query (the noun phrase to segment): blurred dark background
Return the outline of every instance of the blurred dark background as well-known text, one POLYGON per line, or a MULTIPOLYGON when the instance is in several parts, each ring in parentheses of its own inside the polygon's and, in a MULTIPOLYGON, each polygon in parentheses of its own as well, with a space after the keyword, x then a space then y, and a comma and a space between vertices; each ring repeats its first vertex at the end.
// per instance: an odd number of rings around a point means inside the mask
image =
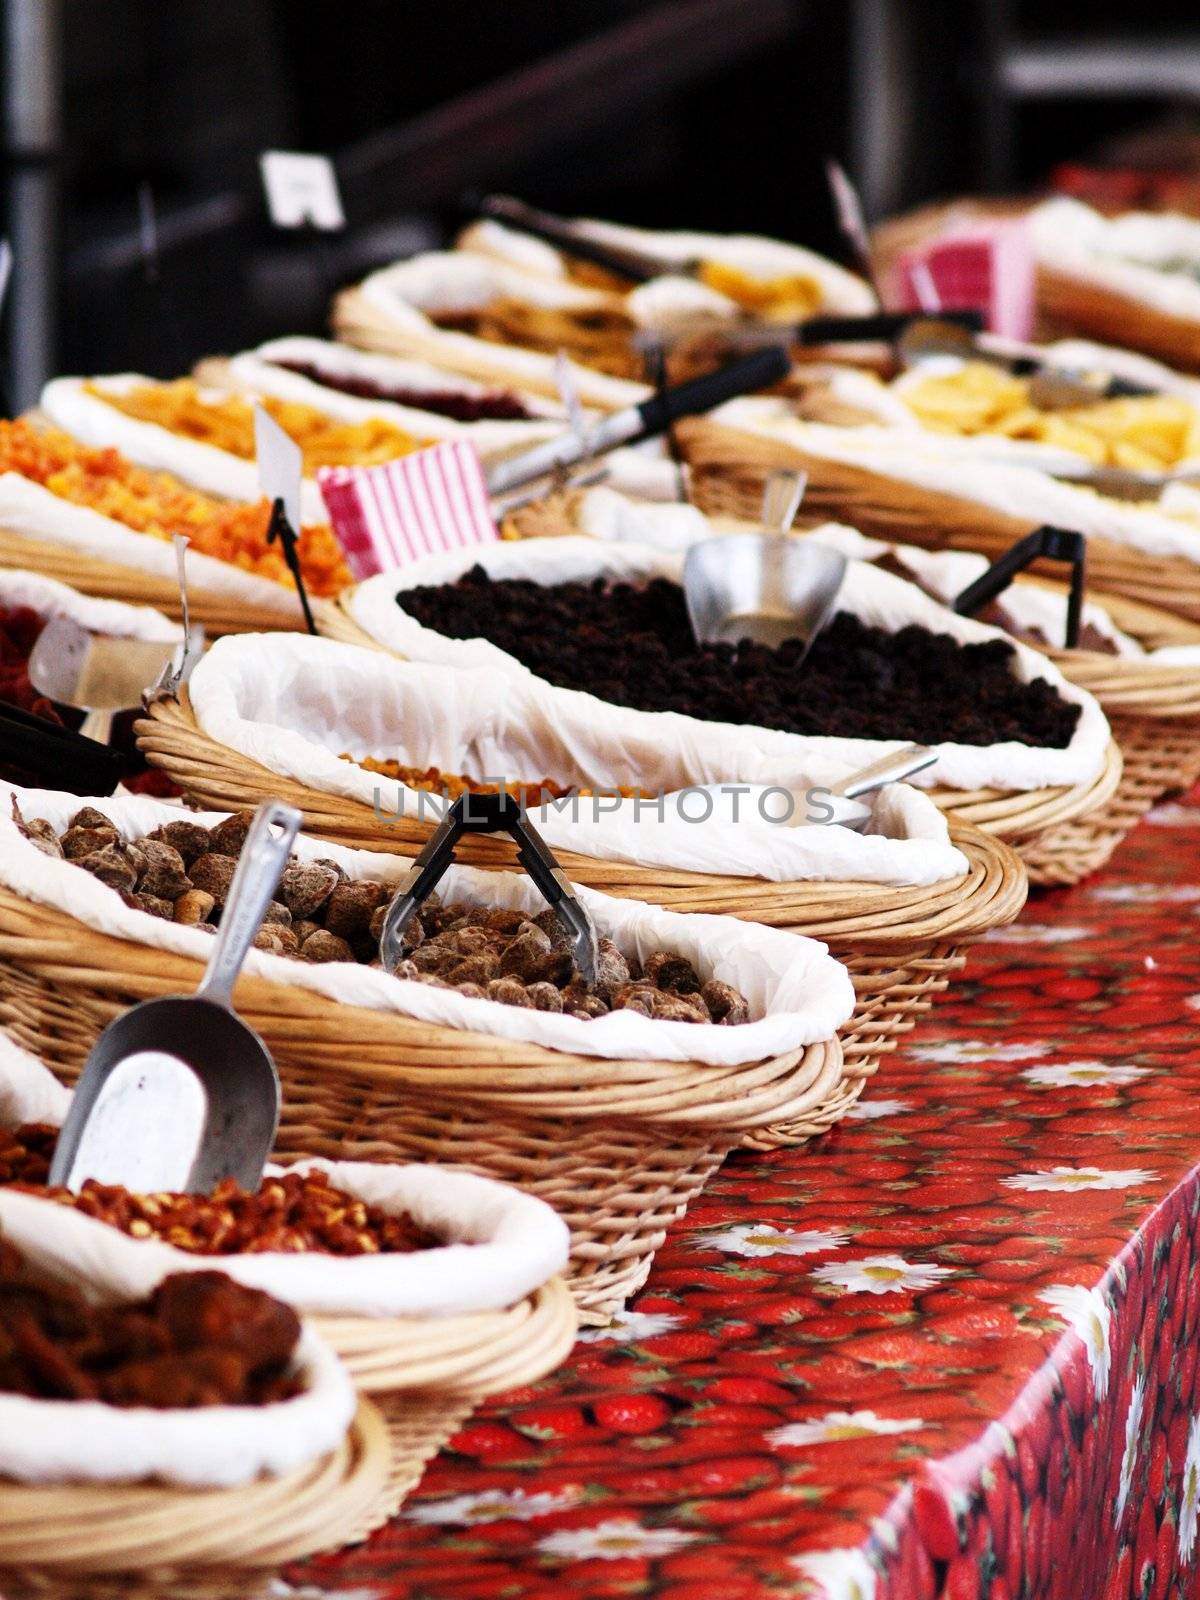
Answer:
POLYGON ((842 254, 822 173, 826 155, 840 156, 857 181, 872 219, 952 191, 1018 191, 1042 185, 1061 162, 1141 160, 1167 165, 1192 162, 1200 101, 1200 11, 1195 0, 1132 7, 1094 0, 576 0, 442 0, 435 6, 347 0, 340 7, 259 0, 4 0, 5 208, 17 266, 3 324, 10 386, 28 404, 46 373, 134 368, 166 376, 211 351, 235 349, 281 331, 321 331, 331 291, 385 261, 449 239, 471 194, 501 187, 553 208, 653 224, 764 231, 842 254), (349 224, 344 234, 319 237, 278 233, 266 221, 257 157, 267 147, 328 152, 336 161, 349 224), (159 248, 149 254, 150 210, 159 248))

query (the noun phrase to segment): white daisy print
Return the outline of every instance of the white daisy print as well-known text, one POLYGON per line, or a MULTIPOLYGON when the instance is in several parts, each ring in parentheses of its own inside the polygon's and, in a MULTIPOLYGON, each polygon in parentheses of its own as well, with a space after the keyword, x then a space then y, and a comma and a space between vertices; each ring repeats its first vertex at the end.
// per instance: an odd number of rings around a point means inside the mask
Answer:
POLYGON ((802 1575, 810 1580, 809 1594, 822 1600, 874 1600, 877 1588, 875 1571, 862 1550, 845 1548, 808 1553, 791 1557, 791 1563, 802 1575))
POLYGON ((865 1101, 859 1100, 844 1115, 846 1120, 861 1121, 869 1121, 903 1113, 912 1109, 911 1103, 900 1100, 875 1100, 865 1101))
POLYGON ((1195 826, 1200 820, 1200 813, 1196 808, 1170 802, 1154 808, 1143 816, 1142 821, 1154 826, 1172 827, 1177 826, 1195 826))
POLYGON ((1200 1506, 1200 1414, 1193 1417, 1189 1427, 1188 1441, 1183 1474, 1183 1483, 1178 1525, 1178 1544, 1181 1560, 1190 1565, 1196 1538, 1198 1514, 1200 1506))
POLYGON ((1039 1298, 1048 1305, 1077 1333, 1084 1343, 1092 1373, 1095 1392, 1098 1399, 1102 1399, 1107 1391, 1111 1355, 1110 1340, 1111 1315, 1107 1303, 1098 1291, 1080 1286, 1054 1285, 1039 1293, 1039 1298))
POLYGON ((1200 901, 1200 886, 1194 885, 1163 886, 1159 883, 1131 883, 1097 887, 1086 891, 1092 900, 1109 903, 1188 903, 1200 901))
POLYGON ((784 1426, 766 1433, 767 1443, 777 1447, 792 1447, 892 1435, 923 1429, 927 1425, 918 1418, 898 1419, 880 1418, 872 1411, 830 1412, 823 1417, 784 1426))
POLYGON ((857 1261, 828 1264, 814 1269, 812 1275, 817 1281, 839 1288, 845 1292, 865 1292, 875 1294, 924 1290, 935 1286, 941 1279, 952 1275, 952 1269, 942 1266, 908 1262, 899 1255, 889 1254, 867 1257, 857 1261))
POLYGON ((1141 1442, 1141 1430, 1145 1388, 1144 1378, 1139 1375, 1133 1386, 1125 1422, 1125 1436, 1117 1498, 1114 1510, 1114 1527, 1119 1529, 1132 1487, 1133 1477, 1141 1442))
POLYGON ((404 1519, 422 1524, 471 1526, 501 1520, 515 1520, 524 1521, 570 1509, 579 1499, 579 1492, 571 1489, 554 1492, 527 1493, 520 1489, 509 1491, 496 1490, 468 1493, 405 1507, 401 1514, 404 1519))
POLYGON ((1050 945, 1079 941, 1094 936, 1095 929, 1084 926, 1050 925, 1031 923, 1016 923, 1008 926, 991 930, 983 936, 983 942, 1010 944, 1043 944, 1050 945))
POLYGON ((559 1530, 540 1539, 536 1547, 541 1553, 567 1560, 599 1559, 606 1560, 640 1556, 648 1557, 666 1555, 696 1540, 696 1534, 669 1528, 648 1528, 630 1518, 614 1518, 591 1527, 559 1530))
POLYGON ((764 1257, 778 1254, 803 1255, 838 1249, 849 1243, 849 1235, 820 1230, 800 1231, 775 1227, 769 1224, 738 1224, 719 1233, 698 1236, 698 1248, 718 1250, 746 1257, 764 1257))
POLYGON ((1040 1044, 1000 1043, 984 1040, 949 1041, 935 1045, 920 1045, 906 1046, 906 1055, 921 1061, 954 1064, 965 1064, 983 1062, 1016 1062, 1052 1053, 1052 1046, 1040 1044))
POLYGON ((622 1310, 617 1312, 608 1326, 582 1331, 577 1335, 579 1342, 595 1342, 612 1341, 629 1344, 667 1334, 682 1325, 683 1318, 670 1313, 642 1313, 635 1311, 622 1310))
POLYGON ((1025 1069, 1020 1075, 1031 1084, 1040 1087, 1062 1088, 1083 1087, 1116 1087, 1127 1086, 1150 1074, 1148 1069, 1125 1064, 1113 1065, 1098 1061, 1081 1060, 1025 1069))
POLYGON ((1021 1173, 1004 1177, 1000 1181, 1003 1186, 1024 1191, 1080 1192, 1090 1190, 1117 1190, 1144 1185, 1157 1177, 1156 1173, 1146 1169, 1102 1169, 1093 1166, 1073 1167, 1062 1166, 1030 1173, 1021 1173))

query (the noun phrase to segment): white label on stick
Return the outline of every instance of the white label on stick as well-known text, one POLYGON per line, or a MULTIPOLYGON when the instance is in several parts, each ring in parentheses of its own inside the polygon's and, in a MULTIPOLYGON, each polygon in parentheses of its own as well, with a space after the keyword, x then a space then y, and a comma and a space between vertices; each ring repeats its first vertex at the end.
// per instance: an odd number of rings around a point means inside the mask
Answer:
POLYGON ((261 405, 254 405, 255 441, 259 480, 262 492, 272 504, 277 500, 282 500, 286 517, 293 530, 298 534, 301 528, 301 508, 302 452, 300 447, 270 416, 261 405))
POLYGON ((260 164, 271 221, 279 228, 296 228, 308 225, 327 231, 339 231, 345 227, 345 218, 333 163, 326 155, 270 150, 260 155, 260 164))
POLYGON ((826 162, 826 174, 834 202, 840 230, 852 246, 862 265, 871 261, 871 246, 862 204, 857 190, 840 164, 833 159, 826 162))

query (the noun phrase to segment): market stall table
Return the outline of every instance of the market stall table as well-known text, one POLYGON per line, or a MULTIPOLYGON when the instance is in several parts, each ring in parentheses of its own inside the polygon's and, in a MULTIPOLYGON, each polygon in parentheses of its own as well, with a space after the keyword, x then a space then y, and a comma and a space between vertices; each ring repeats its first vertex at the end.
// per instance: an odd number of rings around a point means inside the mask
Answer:
POLYGON ((736 1600, 809 1593, 849 1600, 1188 1595, 1200 1581, 1200 1274, 1200 1175, 1195 1110, 1200 1082, 1200 801, 1160 806, 1101 874, 1078 889, 1036 897, 1019 923, 976 948, 964 983, 937 1009, 914 1044, 888 1059, 849 1120, 813 1148, 733 1158, 661 1249, 648 1285, 614 1329, 590 1331, 554 1377, 482 1409, 432 1467, 400 1518, 362 1547, 288 1573, 295 1590, 398 1600, 650 1595, 665 1600, 736 1600))

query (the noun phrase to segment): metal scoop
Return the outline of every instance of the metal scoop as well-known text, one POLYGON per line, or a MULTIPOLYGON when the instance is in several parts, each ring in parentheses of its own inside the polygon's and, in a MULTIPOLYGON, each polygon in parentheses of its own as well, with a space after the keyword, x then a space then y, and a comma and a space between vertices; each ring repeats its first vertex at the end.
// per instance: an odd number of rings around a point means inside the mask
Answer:
POLYGON ((861 830, 873 815, 873 808, 859 798, 888 784, 902 781, 933 765, 939 757, 935 750, 914 744, 888 755, 847 777, 828 789, 814 788, 807 795, 813 815, 795 817, 794 825, 815 821, 861 830))
POLYGON ((26 667, 34 689, 54 702, 87 712, 79 732, 101 742, 108 742, 114 713, 140 706, 144 691, 156 682, 167 665, 173 662, 180 647, 172 642, 112 638, 93 633, 64 616, 48 622, 37 638, 26 667))
POLYGON ((813 541, 783 537, 798 508, 806 480, 804 473, 776 473, 767 478, 763 500, 764 534, 720 536, 692 545, 685 559, 683 577, 685 600, 694 636, 700 644, 738 643, 745 639, 774 648, 789 640, 802 641, 802 659, 831 614, 848 565, 844 555, 813 541))
POLYGON ((239 858, 205 975, 195 996, 145 1000, 108 1025, 89 1054, 55 1151, 48 1181, 77 1190, 86 1178, 104 1172, 105 1181, 137 1186, 145 1169, 135 1139, 155 1136, 142 1116, 117 1115, 116 1096, 129 1094, 130 1058, 160 1051, 190 1070, 204 1090, 202 1121, 192 1155, 181 1131, 191 1117, 194 1129, 198 1103, 185 1078, 176 1075, 178 1090, 167 1103, 159 1097, 155 1112, 162 1139, 178 1151, 179 1163, 171 1172, 157 1172, 156 1189, 207 1194, 221 1179, 232 1178, 245 1190, 257 1189, 278 1125, 281 1089, 274 1063, 260 1038, 232 1012, 232 990, 284 867, 302 818, 295 809, 271 802, 258 809, 239 858))
POLYGON ((931 317, 911 322, 895 342, 902 365, 910 368, 923 360, 942 355, 990 363, 1029 379, 1029 401, 1040 410, 1073 409, 1120 397, 1144 397, 1157 391, 1112 374, 1091 375, 1076 369, 1055 367, 1047 358, 1047 352, 1036 345, 970 329, 947 318, 931 317))

